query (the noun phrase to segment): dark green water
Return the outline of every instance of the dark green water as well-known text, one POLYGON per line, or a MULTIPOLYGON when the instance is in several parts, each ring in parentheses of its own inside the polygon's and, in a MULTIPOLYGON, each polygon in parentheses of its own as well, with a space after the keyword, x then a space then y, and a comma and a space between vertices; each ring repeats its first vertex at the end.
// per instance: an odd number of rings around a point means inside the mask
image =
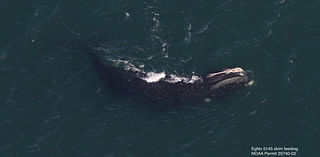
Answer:
POLYGON ((100 0, 92 2, 83 0, 73 1, 31 1, 1 0, 0 5, 0 108, 0 157, 55 157, 59 156, 95 157, 99 156, 112 157, 166 157, 230 157, 234 156, 243 157, 251 156, 251 146, 298 147, 297 156, 319 156, 320 110, 319 82, 320 76, 320 20, 320 0, 279 0, 257 1, 252 0, 234 1, 230 0, 182 1, 156 1, 100 0), (138 65, 145 65, 144 70, 174 72, 184 75, 189 75, 193 72, 200 74, 223 68, 239 66, 254 71, 255 85, 225 99, 189 109, 177 109, 164 112, 155 112, 146 105, 137 104, 111 91, 104 87, 88 56, 81 51, 63 48, 57 42, 68 39, 104 40, 110 43, 104 52, 118 58, 129 60, 138 65))

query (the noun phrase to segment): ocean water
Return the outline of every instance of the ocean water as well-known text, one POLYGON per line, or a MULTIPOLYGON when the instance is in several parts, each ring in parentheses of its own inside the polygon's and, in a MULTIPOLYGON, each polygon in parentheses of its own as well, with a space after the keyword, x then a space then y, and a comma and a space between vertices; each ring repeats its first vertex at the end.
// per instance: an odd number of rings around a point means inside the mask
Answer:
POLYGON ((244 157, 253 156, 251 147, 292 147, 299 148, 295 156, 319 156, 320 110, 320 91, 319 87, 320 71, 320 20, 320 0, 299 1, 295 0, 280 0, 258 1, 249 0, 237 1, 228 0, 176 1, 145 0, 131 1, 127 0, 67 1, 33 1, 1 0, 0 5, 0 77, 0 156, 7 157, 72 157, 94 157, 98 156, 111 157, 177 157, 229 157, 233 156, 244 157), (153 110, 147 104, 137 104, 105 87, 86 53, 77 49, 66 48, 60 43, 66 40, 81 40, 91 42, 107 43, 102 52, 109 57, 126 61, 146 71, 160 72, 164 71, 189 77, 193 73, 202 74, 219 69, 238 66, 253 71, 255 84, 224 99, 191 107, 158 112, 153 110))

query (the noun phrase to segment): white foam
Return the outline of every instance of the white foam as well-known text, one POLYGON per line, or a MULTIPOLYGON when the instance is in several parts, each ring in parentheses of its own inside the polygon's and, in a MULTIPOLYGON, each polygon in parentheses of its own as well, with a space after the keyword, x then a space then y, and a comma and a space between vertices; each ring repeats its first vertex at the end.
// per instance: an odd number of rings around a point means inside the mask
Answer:
POLYGON ((111 59, 107 59, 110 61, 111 61, 117 65, 115 66, 119 66, 119 64, 123 64, 125 69, 125 70, 129 71, 138 72, 145 73, 145 72, 138 68, 134 65, 128 61, 127 60, 115 59, 117 60, 111 59))
POLYGON ((198 76, 194 75, 192 75, 191 80, 190 80, 186 83, 192 83, 198 80, 202 80, 202 78, 198 76))
POLYGON ((166 82, 174 83, 186 80, 189 80, 187 78, 183 77, 179 77, 173 74, 172 73, 168 79, 166 79, 166 82))
POLYGON ((157 72, 146 72, 141 69, 138 69, 144 67, 144 65, 142 64, 137 67, 133 64, 128 61, 129 60, 113 59, 107 59, 112 62, 113 62, 118 68, 120 64, 124 65, 125 70, 128 71, 138 72, 146 75, 144 76, 146 77, 140 77, 140 78, 148 83, 158 82, 158 81, 162 80, 166 82, 173 83, 181 82, 186 83, 194 83, 195 81, 202 80, 202 78, 198 76, 194 75, 193 75, 190 77, 183 77, 172 74, 168 76, 167 76, 165 72, 155 73, 157 72))
POLYGON ((169 76, 171 77, 165 80, 166 82, 175 83, 180 82, 189 83, 193 83, 198 80, 201 80, 201 77, 194 75, 193 74, 191 78, 184 77, 180 77, 173 74, 172 74, 169 76))
POLYGON ((195 81, 202 80, 202 78, 198 76, 194 75, 190 78, 186 77, 180 77, 173 74, 169 75, 168 79, 167 77, 166 79, 167 74, 166 76, 165 72, 157 73, 153 72, 149 72, 145 74, 148 76, 140 78, 144 80, 148 83, 158 82, 158 81, 162 80, 166 82, 173 83, 183 82, 184 83, 194 83, 195 81))
POLYGON ((126 19, 127 18, 131 17, 129 16, 131 15, 127 12, 125 12, 126 19))
POLYGON ((148 76, 141 78, 142 79, 149 83, 156 82, 157 82, 166 77, 166 76, 165 72, 158 73, 152 72, 148 72, 146 75, 148 76))

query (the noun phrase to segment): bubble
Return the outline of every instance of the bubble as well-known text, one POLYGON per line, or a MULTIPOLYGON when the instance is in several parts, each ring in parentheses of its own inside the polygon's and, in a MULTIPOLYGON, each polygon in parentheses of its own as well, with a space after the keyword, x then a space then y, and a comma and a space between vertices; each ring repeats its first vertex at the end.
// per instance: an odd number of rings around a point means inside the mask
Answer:
POLYGON ((205 97, 204 102, 209 103, 207 102, 211 102, 211 98, 206 98, 205 97))
POLYGON ((252 86, 253 85, 255 81, 254 80, 250 80, 252 81, 249 81, 247 85, 250 86, 252 86))

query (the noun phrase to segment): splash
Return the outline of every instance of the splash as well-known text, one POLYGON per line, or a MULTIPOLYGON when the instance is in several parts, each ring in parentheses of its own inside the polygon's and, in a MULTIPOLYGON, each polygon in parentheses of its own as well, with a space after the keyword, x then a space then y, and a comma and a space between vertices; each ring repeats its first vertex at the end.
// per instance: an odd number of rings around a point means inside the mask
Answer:
POLYGON ((152 83, 162 81, 172 83, 176 83, 180 82, 187 83, 193 83, 199 80, 201 81, 203 80, 200 76, 194 75, 193 75, 190 77, 184 77, 178 76, 174 74, 167 75, 165 71, 161 72, 145 72, 142 68, 145 66, 142 64, 137 67, 134 64, 127 60, 117 59, 107 59, 110 61, 116 66, 119 67, 123 66, 126 71, 138 72, 139 73, 143 75, 138 75, 137 73, 137 76, 148 83, 152 83))
POLYGON ((140 78, 144 80, 148 83, 157 82, 166 77, 166 76, 165 72, 157 73, 153 72, 149 72, 146 74, 148 76, 140 78))

